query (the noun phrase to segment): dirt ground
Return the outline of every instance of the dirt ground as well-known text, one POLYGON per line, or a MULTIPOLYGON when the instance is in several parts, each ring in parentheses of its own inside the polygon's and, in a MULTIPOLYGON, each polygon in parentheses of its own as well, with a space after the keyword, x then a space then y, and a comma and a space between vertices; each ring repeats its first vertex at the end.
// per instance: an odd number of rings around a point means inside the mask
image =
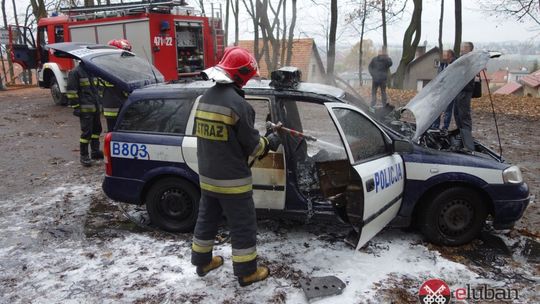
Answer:
MULTIPOLYGON (((125 216, 145 218, 143 209, 133 208, 124 213, 122 205, 108 200, 100 190, 104 163, 83 169, 78 162, 79 123, 68 108, 55 106, 47 90, 34 88, 0 91, 0 181, 0 302, 120 302, 251 303, 305 303, 298 281, 306 275, 321 275, 330 270, 347 278, 344 303, 351 299, 358 303, 416 303, 419 284, 429 277, 443 277, 454 287, 466 284, 498 284, 519 289, 522 303, 538 303, 540 296, 536 288, 540 272, 538 252, 540 215, 537 203, 530 205, 516 229, 495 234, 487 230, 480 239, 466 246, 454 248, 439 247, 424 243, 417 234, 392 230, 382 233, 357 255, 340 241, 345 233, 338 224, 300 226, 279 221, 260 222, 260 244, 275 276, 265 289, 238 289, 234 281, 226 281, 232 270, 226 267, 218 282, 194 277, 189 264, 189 235, 174 235, 137 226, 125 216), (350 271, 354 261, 366 271, 350 271), (332 264, 336 259, 342 263, 332 264)), ((519 113, 506 114, 500 110, 498 118, 504 157, 510 162, 519 165, 536 201, 540 196, 540 143, 536 132, 540 129, 539 118, 519 113)), ((490 112, 478 108, 473 114, 474 136, 497 151, 498 146, 490 112)), ((393 101, 396 105, 404 102, 396 97, 393 101)), ((230 249, 225 245, 224 254, 229 254, 230 249)))

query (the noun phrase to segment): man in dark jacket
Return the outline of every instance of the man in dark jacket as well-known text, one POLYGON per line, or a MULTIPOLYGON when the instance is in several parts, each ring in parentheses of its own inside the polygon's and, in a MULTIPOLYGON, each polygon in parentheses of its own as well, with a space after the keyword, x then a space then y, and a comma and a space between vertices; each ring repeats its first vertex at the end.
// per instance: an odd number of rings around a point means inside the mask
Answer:
POLYGON ((387 54, 386 49, 381 49, 378 55, 372 59, 368 67, 370 75, 372 76, 372 96, 371 107, 375 106, 377 102, 376 96, 377 92, 377 88, 380 88, 381 92, 382 105, 385 106, 387 105, 387 96, 386 91, 387 77, 389 69, 393 65, 391 58, 387 54))
MULTIPOLYGON (((474 153, 474 140, 472 136, 471 100, 474 88, 474 78, 470 80, 470 81, 457 96, 455 99, 454 114, 456 121, 457 128, 459 129, 463 145, 463 150, 468 153, 474 153)), ((461 45, 461 56, 473 51, 474 46, 472 42, 463 42, 461 45)))
POLYGON ((99 138, 102 130, 100 118, 100 109, 98 85, 98 78, 90 74, 85 70, 83 61, 68 73, 67 90, 66 94, 68 99, 69 104, 74 110, 73 114, 80 118, 81 135, 80 138, 80 161, 83 166, 91 166, 91 160, 103 159, 103 154, 100 150, 100 145, 99 138), (88 148, 89 143, 91 148, 91 159, 90 158, 88 148))
MULTIPOLYGON (((455 54, 453 50, 450 49, 443 51, 442 56, 438 69, 438 73, 440 73, 450 64, 455 60, 455 54)), ((452 117, 454 106, 455 100, 452 100, 443 113, 444 118, 442 130, 446 132, 448 130, 452 117)), ((439 129, 440 125, 440 115, 432 125, 432 129, 439 129)))
POLYGON ((231 235, 233 271, 242 287, 266 279, 269 274, 268 267, 257 266, 256 235, 256 221, 255 210, 252 194, 252 179, 248 161, 249 156, 263 158, 270 149, 276 151, 280 143, 279 137, 273 133, 266 137, 260 136, 258 130, 254 128, 255 113, 250 104, 245 101, 244 93, 241 89, 257 72, 257 64, 252 55, 245 49, 234 47, 226 50, 222 60, 218 65, 203 72, 203 78, 215 80, 216 84, 205 92, 199 101, 195 116, 194 131, 197 137, 197 152, 201 197, 197 222, 195 227, 192 248, 192 264, 197 266, 197 275, 202 276, 223 265, 223 258, 219 256, 212 256, 214 241, 221 218, 225 214, 231 235))

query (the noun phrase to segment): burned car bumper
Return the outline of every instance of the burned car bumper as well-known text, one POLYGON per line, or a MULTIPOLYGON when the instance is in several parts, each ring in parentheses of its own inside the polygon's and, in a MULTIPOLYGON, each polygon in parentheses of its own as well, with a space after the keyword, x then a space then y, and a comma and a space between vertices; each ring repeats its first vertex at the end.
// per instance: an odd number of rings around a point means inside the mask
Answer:
POLYGON ((496 229, 510 229, 514 226, 515 222, 521 218, 531 199, 529 192, 528 184, 524 183, 525 182, 518 184, 490 185, 484 188, 492 198, 493 202, 493 227, 496 229))

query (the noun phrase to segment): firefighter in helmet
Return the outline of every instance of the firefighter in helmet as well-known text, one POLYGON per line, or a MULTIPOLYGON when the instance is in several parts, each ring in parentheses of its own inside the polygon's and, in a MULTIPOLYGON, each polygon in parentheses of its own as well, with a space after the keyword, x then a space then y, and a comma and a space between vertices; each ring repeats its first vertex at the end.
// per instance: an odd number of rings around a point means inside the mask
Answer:
POLYGON ((100 118, 100 108, 98 84, 98 78, 87 72, 82 61, 77 66, 69 72, 68 77, 66 94, 68 99, 69 105, 74 109, 73 114, 79 117, 81 130, 80 143, 80 161, 83 166, 91 166, 93 160, 103 159, 103 154, 100 150, 100 144, 99 139, 102 128, 100 118), (91 153, 89 156, 89 144, 91 149, 91 153))
POLYGON ((197 148, 201 197, 197 222, 195 227, 192 248, 192 264, 196 266, 197 275, 202 276, 223 265, 223 257, 212 255, 214 241, 222 215, 226 217, 231 236, 233 268, 241 287, 266 279, 269 274, 268 267, 257 266, 256 235, 256 218, 252 192, 252 179, 248 161, 249 157, 263 158, 270 150, 276 151, 280 144, 280 140, 277 134, 271 133, 266 137, 260 136, 258 130, 254 128, 255 111, 244 99, 244 92, 240 89, 259 71, 255 60, 247 50, 237 47, 226 49, 222 60, 216 66, 203 71, 202 78, 215 80, 216 84, 207 90, 201 98, 195 114, 194 131, 197 137, 197 148))
MULTIPOLYGON (((113 131, 114 126, 115 126, 119 110, 122 105, 128 97, 128 93, 116 88, 113 84, 102 79, 100 79, 100 84, 102 88, 101 94, 102 98, 101 100, 103 108, 103 114, 106 120, 107 126, 107 131, 109 132, 113 131)), ((131 51, 132 47, 129 41, 125 39, 117 39, 108 41, 108 45, 116 47, 124 50, 131 51)))

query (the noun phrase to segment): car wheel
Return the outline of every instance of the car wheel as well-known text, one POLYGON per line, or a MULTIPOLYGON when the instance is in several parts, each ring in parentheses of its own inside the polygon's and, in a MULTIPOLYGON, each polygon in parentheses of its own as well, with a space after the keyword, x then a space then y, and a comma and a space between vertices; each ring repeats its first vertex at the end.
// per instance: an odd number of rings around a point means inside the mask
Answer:
POLYGON ((50 84, 50 89, 53 100, 56 105, 59 105, 64 106, 68 104, 67 97, 61 92, 60 87, 55 77, 52 77, 50 84))
POLYGON ((151 222, 163 230, 173 232, 189 232, 193 230, 197 219, 200 195, 198 191, 192 184, 185 180, 178 178, 168 177, 155 182, 148 191, 146 197, 146 206, 151 222))
POLYGON ((421 230, 425 237, 431 242, 439 245, 456 246, 468 243, 479 235, 487 217, 487 208, 481 197, 476 191, 463 187, 455 187, 444 190, 432 197, 432 200, 423 205, 423 209, 420 212, 421 230))

